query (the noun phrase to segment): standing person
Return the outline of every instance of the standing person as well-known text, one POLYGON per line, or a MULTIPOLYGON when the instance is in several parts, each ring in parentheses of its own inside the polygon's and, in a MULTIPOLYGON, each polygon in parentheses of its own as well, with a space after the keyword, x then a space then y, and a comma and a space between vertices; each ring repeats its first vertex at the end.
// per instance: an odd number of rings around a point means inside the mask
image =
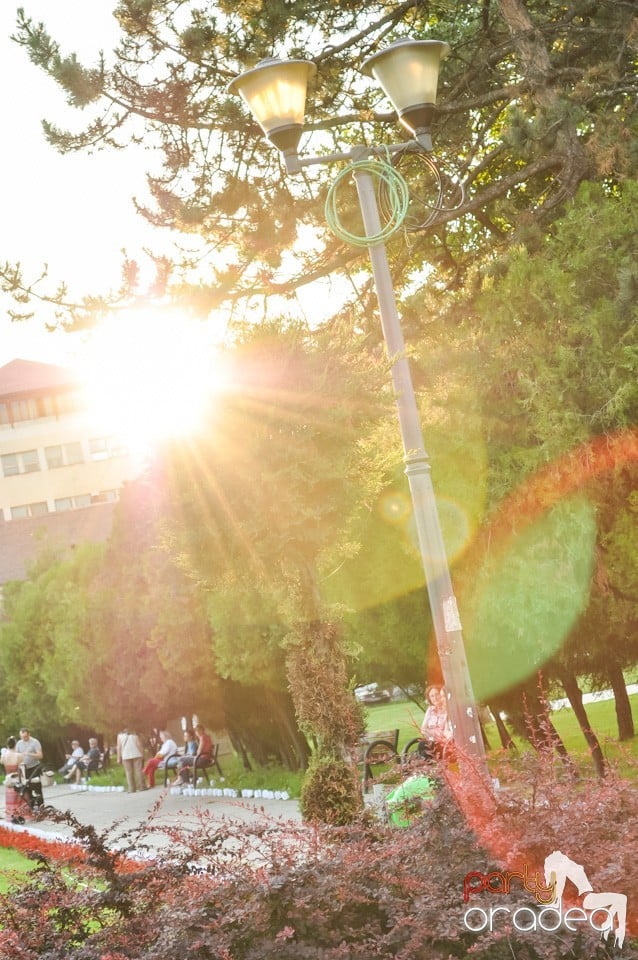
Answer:
POLYGON ((16 750, 16 741, 15 737, 11 736, 7 739, 6 746, 0 751, 0 762, 4 766, 6 775, 16 772, 20 763, 22 762, 21 754, 16 750))
POLYGON ((143 771, 148 779, 148 786, 151 788, 155 786, 155 773, 158 768, 168 757, 177 752, 177 746, 169 731, 165 730, 160 730, 159 735, 161 745, 154 757, 150 758, 144 766, 143 771))
POLYGON ((40 741, 31 736, 28 728, 24 727, 20 730, 20 738, 16 745, 16 750, 21 756, 21 763, 24 767, 25 782, 32 800, 32 807, 35 811, 44 804, 41 781, 43 753, 40 741))
POLYGON ((424 739, 424 750, 419 752, 428 759, 441 758, 452 738, 452 730, 447 710, 447 698, 444 686, 432 685, 426 690, 426 699, 428 704, 421 727, 421 733, 424 739))
POLYGON ((0 754, 0 762, 3 764, 7 778, 5 781, 5 816, 7 820, 12 820, 13 817, 20 815, 22 803, 22 799, 13 787, 18 778, 9 776, 16 773, 22 760, 21 754, 16 749, 16 737, 10 736, 7 741, 0 754))
POLYGON ((132 793, 146 789, 142 768, 143 764, 143 749, 140 737, 133 729, 126 728, 117 736, 117 762, 123 765, 127 781, 128 792, 132 793))
POLYGON ((26 774, 29 778, 37 774, 43 759, 43 753, 41 743, 35 738, 31 736, 28 728, 24 727, 20 729, 20 738, 16 745, 16 750, 21 756, 21 761, 24 765, 26 774))

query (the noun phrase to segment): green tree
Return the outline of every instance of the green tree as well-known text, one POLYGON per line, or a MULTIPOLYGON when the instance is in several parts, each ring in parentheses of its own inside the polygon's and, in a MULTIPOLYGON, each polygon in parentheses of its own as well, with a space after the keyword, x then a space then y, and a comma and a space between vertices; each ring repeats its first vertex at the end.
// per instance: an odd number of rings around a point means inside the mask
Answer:
MULTIPOLYGON (((370 444, 371 428, 386 411, 384 396, 385 366, 360 351, 343 330, 313 333, 299 324, 276 324, 247 329, 232 352, 232 390, 217 399, 204 433, 193 442, 175 445, 164 465, 172 518, 173 551, 185 555, 209 594, 212 612, 219 598, 227 610, 229 595, 235 607, 234 626, 246 626, 246 617, 253 617, 258 641, 264 628, 287 628, 281 641, 285 647, 288 679, 300 727, 316 745, 320 757, 339 762, 361 731, 361 717, 348 687, 345 653, 338 624, 343 612, 327 601, 322 582, 359 547, 353 533, 369 498, 376 495, 383 473, 383 457, 370 444)), ((221 643, 233 645, 225 657, 244 658, 252 671, 264 655, 236 644, 237 631, 225 613, 226 626, 219 620, 216 644, 222 658, 221 643)))
MULTIPOLYGON (((638 415, 635 288, 636 182, 628 180, 611 188, 583 184, 565 214, 533 249, 521 244, 499 259, 485 262, 475 287, 447 298, 420 349, 423 364, 436 371, 429 378, 428 405, 435 415, 452 419, 446 407, 461 405, 480 423, 488 451, 486 524, 478 543, 461 562, 467 605, 490 613, 480 642, 470 638, 489 676, 483 645, 502 650, 501 672, 521 641, 529 652, 516 662, 524 675, 555 658, 556 669, 574 692, 575 675, 594 677, 617 690, 621 736, 630 735, 621 669, 636 662, 630 626, 635 620, 635 598, 629 586, 636 548, 627 533, 634 525, 630 498, 635 487, 635 424, 638 415), (595 520, 594 535, 582 544, 575 528, 554 527, 551 518, 576 495, 595 520), (562 585, 578 583, 568 619, 562 619, 562 585), (535 559, 527 553, 526 537, 538 538, 533 550, 548 566, 534 575, 535 559), (486 582, 493 584, 481 601, 486 582)), ((495 669, 491 681, 500 682, 495 669)))
POLYGON ((609 686, 613 688, 619 740, 629 739, 635 732, 630 700, 627 691, 623 671, 634 666, 638 660, 637 634, 638 612, 638 596, 634 587, 636 511, 638 480, 635 451, 635 430, 617 435, 608 450, 617 449, 616 463, 599 478, 596 484, 599 534, 596 573, 592 586, 591 598, 586 614, 581 621, 578 639, 584 655, 579 664, 581 674, 588 675, 593 686, 601 689, 609 686))
MULTIPOLYGON (((427 670, 440 682, 440 671, 411 502, 402 469, 395 462, 389 464, 383 488, 371 508, 363 517, 359 537, 363 548, 352 558, 347 560, 325 584, 330 596, 349 610, 346 622, 357 652, 353 668, 359 681, 379 680, 385 683, 424 689, 427 670)), ((424 407, 424 420, 427 426, 427 447, 433 466, 437 504, 449 561, 454 564, 464 554, 480 526, 485 510, 486 449, 482 439, 480 421, 464 413, 457 416, 446 395, 447 411, 435 411, 433 405, 424 407)), ((392 450, 390 433, 395 424, 385 422, 378 435, 378 445, 392 450)))
MULTIPOLYGON (((204 313, 225 300, 292 294, 299 287, 336 270, 349 274, 361 266, 363 253, 324 233, 323 203, 330 174, 319 173, 297 184, 285 176, 277 153, 268 147, 236 98, 226 92, 229 80, 273 52, 314 59, 319 73, 308 102, 308 131, 315 131, 318 149, 342 149, 353 141, 398 136, 395 119, 380 91, 360 77, 360 62, 396 38, 436 36, 451 43, 452 53, 442 67, 435 148, 444 170, 445 207, 437 205, 427 169, 418 166, 410 173, 434 222, 394 248, 394 271, 403 284, 418 282, 424 263, 436 268, 457 289, 473 265, 478 248, 503 248, 515 238, 533 239, 556 217, 584 179, 620 179, 635 169, 635 52, 632 5, 611 0, 577 0, 569 5, 543 0, 487 0, 483 4, 373 0, 364 7, 349 0, 322 2, 219 2, 205 9, 192 0, 121 0, 113 10, 122 31, 118 48, 92 65, 85 66, 21 10, 15 36, 33 62, 49 75, 86 119, 79 131, 64 130, 49 121, 44 123, 45 136, 61 152, 117 148, 143 140, 152 149, 154 172, 149 178, 150 202, 138 205, 152 223, 201 238, 202 247, 224 252, 193 280, 191 268, 202 256, 158 259, 158 289, 168 285, 204 313), (463 184, 464 200, 450 184, 449 176, 463 184), (283 254, 295 247, 294 266, 283 254), (308 244, 308 226, 317 239, 308 244)), ((22 311, 29 309, 29 292, 38 294, 16 265, 4 264, 4 286, 19 297, 22 311)), ((136 281, 136 266, 125 264, 127 286, 136 281)), ((86 302, 88 312, 105 307, 102 300, 86 302)), ((410 155, 398 162, 414 165, 410 155)))
POLYGON ((54 549, 45 549, 33 567, 26 581, 7 584, 4 591, 4 609, 5 621, 0 627, 0 659, 4 692, 2 712, 3 727, 10 729, 26 724, 53 739, 65 724, 81 722, 91 725, 96 718, 84 712, 82 699, 83 660, 76 657, 88 620, 88 591, 91 580, 100 566, 103 550, 99 545, 87 544, 79 547, 71 558, 62 562, 54 549))
POLYGON ((211 649, 211 633, 203 597, 194 583, 184 576, 162 544, 160 508, 161 493, 143 480, 124 488, 100 571, 92 581, 88 625, 84 638, 84 675, 93 676, 85 696, 108 730, 129 722, 149 731, 153 726, 163 727, 172 719, 197 713, 203 722, 215 729, 223 728, 224 716, 211 649))
POLYGON ((248 769, 251 758, 264 765, 274 758, 294 769, 306 762, 308 745, 298 729, 285 678, 285 656, 279 641, 288 628, 251 622, 245 606, 240 617, 229 618, 231 607, 237 613, 237 603, 223 592, 211 598, 179 565, 166 548, 163 527, 165 491, 144 479, 129 484, 122 492, 111 539, 106 545, 82 544, 64 560, 54 548, 45 549, 25 581, 8 584, 5 591, 5 621, 1 626, 0 675, 3 707, 0 719, 7 730, 27 722, 53 739, 69 724, 80 724, 113 736, 125 722, 146 730, 195 713, 213 730, 226 730, 248 769), (228 601, 225 617, 222 600, 228 601))
POLYGON ((108 545, 82 544, 65 560, 47 551, 35 565, 27 580, 7 585, 1 656, 3 679, 13 694, 7 698, 7 723, 27 722, 52 732, 70 723, 82 723, 112 736, 125 722, 138 725, 141 730, 165 724, 171 719, 196 712, 215 728, 224 726, 221 700, 215 697, 216 675, 210 649, 210 631, 203 601, 195 585, 180 572, 159 542, 147 484, 124 492, 114 533, 108 545))
MULTIPOLYGON (((442 170, 443 203, 435 202, 429 167, 411 153, 396 158, 424 203, 426 223, 391 243, 392 266, 402 300, 408 342, 418 348, 418 381, 427 422, 452 437, 457 419, 464 417, 481 432, 487 454, 476 483, 486 494, 487 518, 493 522, 499 505, 525 478, 591 438, 635 425, 635 232, 636 116, 635 23, 632 5, 615 1, 489 0, 479 5, 438 2, 373 0, 364 10, 351 0, 327 3, 220 2, 206 12, 190 0, 124 0, 114 8, 123 33, 113 57, 86 68, 22 13, 16 39, 90 119, 81 131, 70 133, 45 124, 49 142, 62 151, 122 147, 143 137, 163 166, 150 180, 151 201, 141 209, 151 222, 183 231, 202 245, 193 258, 159 259, 157 292, 169 292, 204 315, 221 303, 292 296, 299 287, 338 270, 359 283, 351 304, 329 300, 322 317, 337 316, 374 351, 379 342, 364 254, 324 232, 323 203, 332 173, 321 169, 297 182, 285 176, 278 154, 266 145, 238 101, 225 93, 229 79, 272 52, 315 57, 319 78, 309 97, 308 127, 319 150, 342 149, 356 140, 397 137, 395 121, 378 91, 358 76, 361 60, 396 38, 437 36, 450 42, 452 54, 443 64, 435 132, 436 156, 442 170), (211 250, 224 254, 208 259, 200 255, 211 250), (194 263, 215 263, 202 272, 194 263)), ((301 608, 319 610, 316 586, 338 565, 329 563, 316 527, 330 531, 333 479, 309 477, 291 515, 301 518, 291 535, 272 505, 281 489, 291 490, 292 462, 273 473, 268 497, 256 496, 255 467, 291 431, 276 424, 225 468, 223 491, 232 490, 232 510, 210 550, 251 571, 258 595, 268 594, 261 623, 293 623, 301 608), (245 527, 237 539, 234 518, 241 488, 245 527), (238 462, 251 482, 238 485, 238 462)), ((182 475, 189 553, 209 584, 219 582, 204 548, 212 493, 201 495, 208 476, 195 465, 196 484, 182 475)), ((33 287, 15 265, 6 264, 3 281, 28 310, 33 287)), ((339 563, 349 559, 343 536, 331 539, 339 563)), ((126 294, 135 289, 136 265, 126 264, 126 294)), ((470 580, 476 552, 458 551, 470 580)), ((73 322, 82 322, 104 303, 88 302, 73 322)), ((618 546, 618 528, 612 520, 597 532, 600 547, 613 527, 618 546)), ((296 430, 293 441, 303 455, 308 434, 296 430)), ((341 454, 328 445, 324 453, 339 465, 341 454)), ((587 493, 598 510, 605 498, 587 493)))

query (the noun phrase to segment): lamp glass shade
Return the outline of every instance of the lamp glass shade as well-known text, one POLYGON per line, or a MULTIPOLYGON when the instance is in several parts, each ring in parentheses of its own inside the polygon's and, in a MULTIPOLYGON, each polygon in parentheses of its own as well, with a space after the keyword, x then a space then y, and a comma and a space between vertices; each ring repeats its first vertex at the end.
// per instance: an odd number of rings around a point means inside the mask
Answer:
POLYGON ((240 95, 245 102, 266 135, 281 128, 303 125, 308 80, 317 71, 315 66, 311 61, 273 59, 263 61, 254 68, 240 75, 229 84, 229 92, 240 95))
POLYGON ((362 66, 363 72, 375 78, 400 115, 411 108, 424 104, 434 104, 436 100, 440 60, 449 54, 450 48, 446 42, 435 40, 414 41, 404 40, 392 44, 387 48, 367 59, 362 66))

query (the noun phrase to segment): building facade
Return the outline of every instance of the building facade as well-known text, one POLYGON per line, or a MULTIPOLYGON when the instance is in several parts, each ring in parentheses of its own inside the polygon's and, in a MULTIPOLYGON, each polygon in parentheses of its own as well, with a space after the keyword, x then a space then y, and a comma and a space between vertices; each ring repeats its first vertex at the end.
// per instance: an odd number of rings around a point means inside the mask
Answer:
POLYGON ((127 450, 116 437, 95 427, 84 404, 80 387, 70 371, 58 366, 17 359, 0 368, 0 524, 46 516, 116 501, 122 484, 133 477, 138 470, 127 450))

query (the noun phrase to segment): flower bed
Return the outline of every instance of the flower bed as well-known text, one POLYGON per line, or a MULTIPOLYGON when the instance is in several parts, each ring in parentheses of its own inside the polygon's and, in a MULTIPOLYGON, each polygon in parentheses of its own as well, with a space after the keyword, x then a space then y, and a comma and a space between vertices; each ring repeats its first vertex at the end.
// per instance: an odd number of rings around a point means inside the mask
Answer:
POLYGON ((38 854, 59 863, 83 863, 86 859, 86 850, 74 840, 70 840, 60 836, 52 838, 49 834, 19 825, 0 825, 0 846, 15 849, 27 854, 38 854))
MULTIPOLYGON (((43 857, 59 865, 66 865, 80 868, 91 865, 90 844, 84 844, 75 839, 39 831, 36 827, 10 824, 0 825, 0 846, 17 850, 27 855, 43 857)), ((129 873, 143 868, 145 862, 125 854, 115 851, 111 855, 114 869, 119 873, 129 873)))

